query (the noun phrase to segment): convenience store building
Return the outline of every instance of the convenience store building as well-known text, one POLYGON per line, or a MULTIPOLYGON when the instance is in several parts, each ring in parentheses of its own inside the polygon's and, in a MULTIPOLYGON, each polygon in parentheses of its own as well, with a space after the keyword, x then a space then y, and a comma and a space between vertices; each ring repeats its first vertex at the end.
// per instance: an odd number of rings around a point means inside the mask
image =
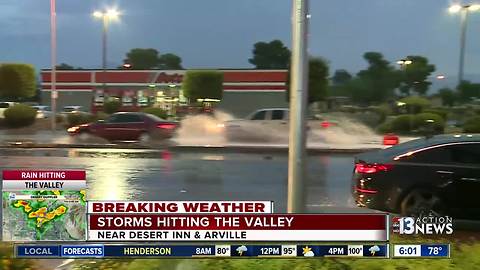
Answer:
MULTIPOLYGON (((176 104, 183 104, 187 102, 182 93, 182 80, 187 70, 103 70, 57 70, 56 75, 56 87, 58 95, 57 103, 59 108, 76 105, 81 106, 87 111, 95 112, 101 110, 105 101, 111 99, 116 99, 122 102, 122 110, 131 111, 136 111, 148 106, 156 106, 167 110, 176 104)), ((217 109, 228 112, 239 118, 259 108, 278 107, 286 107, 286 90, 287 70, 223 69, 218 69, 224 73, 223 92, 223 97, 216 106, 217 109)), ((41 103, 49 106, 51 94, 51 72, 48 68, 41 71, 41 103)))

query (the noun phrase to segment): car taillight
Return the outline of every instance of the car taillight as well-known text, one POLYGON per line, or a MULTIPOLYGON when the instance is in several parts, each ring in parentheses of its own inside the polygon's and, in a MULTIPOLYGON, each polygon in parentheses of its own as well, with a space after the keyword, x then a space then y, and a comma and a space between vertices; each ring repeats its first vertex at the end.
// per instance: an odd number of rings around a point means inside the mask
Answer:
POLYGON ((358 173, 371 174, 376 173, 382 171, 387 171, 393 168, 393 166, 389 164, 370 164, 362 163, 358 163, 356 164, 355 165, 355 172, 358 173))
POLYGON ((176 128, 176 124, 168 123, 161 123, 157 125, 157 128, 171 130, 171 129, 175 129, 176 128))
POLYGON ((322 123, 321 121, 321 127, 326 128, 330 127, 330 126, 333 124, 327 121, 323 121, 322 123))

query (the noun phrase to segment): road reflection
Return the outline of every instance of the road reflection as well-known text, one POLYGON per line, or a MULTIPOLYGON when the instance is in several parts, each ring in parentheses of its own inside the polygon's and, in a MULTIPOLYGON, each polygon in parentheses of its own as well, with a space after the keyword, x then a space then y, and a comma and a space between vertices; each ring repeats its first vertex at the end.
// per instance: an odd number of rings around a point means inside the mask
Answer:
POLYGON ((134 187, 139 184, 134 182, 137 180, 142 178, 142 172, 137 169, 136 162, 128 159, 112 159, 99 159, 92 165, 88 169, 87 173, 89 180, 94 180, 88 182, 88 200, 123 200, 134 199, 141 192, 134 187))

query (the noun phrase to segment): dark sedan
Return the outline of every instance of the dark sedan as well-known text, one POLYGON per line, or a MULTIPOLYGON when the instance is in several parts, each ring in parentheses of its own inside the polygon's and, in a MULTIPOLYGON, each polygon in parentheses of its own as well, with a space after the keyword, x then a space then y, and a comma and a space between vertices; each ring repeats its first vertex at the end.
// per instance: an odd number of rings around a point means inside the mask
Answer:
POLYGON ((480 219, 480 135, 440 135, 429 138, 424 138, 411 141, 383 150, 361 154, 355 158, 355 166, 353 176, 353 195, 356 201, 357 205, 374 209, 396 213, 408 216, 417 216, 430 214, 437 215, 448 215, 463 219, 480 219))
POLYGON ((139 141, 143 142, 155 139, 162 139, 171 138, 178 126, 178 122, 169 121, 162 119, 150 114, 135 112, 121 112, 110 115, 110 117, 105 120, 100 120, 96 122, 72 127, 68 129, 69 134, 74 135, 93 135, 112 141, 139 141))

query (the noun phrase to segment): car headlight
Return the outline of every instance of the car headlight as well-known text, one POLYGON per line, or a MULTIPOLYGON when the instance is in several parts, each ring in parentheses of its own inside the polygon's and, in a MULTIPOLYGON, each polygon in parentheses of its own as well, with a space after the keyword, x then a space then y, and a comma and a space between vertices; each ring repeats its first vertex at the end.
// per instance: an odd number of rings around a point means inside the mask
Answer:
POLYGON ((77 126, 73 127, 71 127, 67 129, 67 133, 68 132, 72 133, 78 131, 79 129, 79 127, 77 126))

